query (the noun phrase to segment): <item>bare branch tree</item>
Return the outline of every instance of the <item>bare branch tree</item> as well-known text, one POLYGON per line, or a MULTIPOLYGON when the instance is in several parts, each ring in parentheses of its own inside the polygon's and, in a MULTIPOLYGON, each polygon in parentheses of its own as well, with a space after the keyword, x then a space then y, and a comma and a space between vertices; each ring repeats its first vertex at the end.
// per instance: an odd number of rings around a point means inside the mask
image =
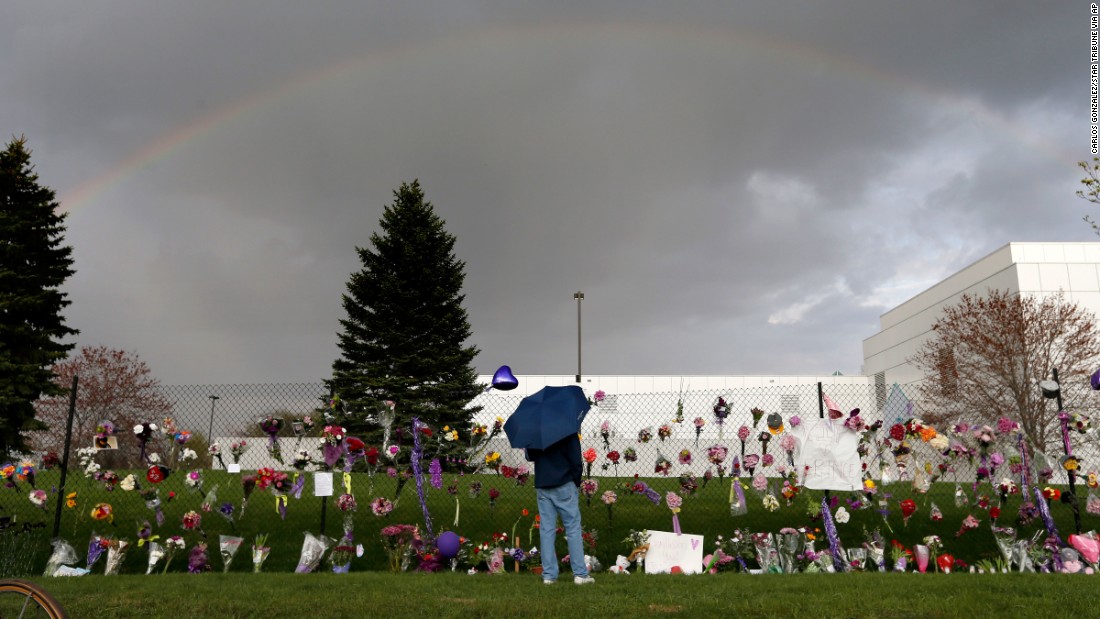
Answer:
POLYGON ((1050 378, 1052 369, 1058 369, 1065 408, 1091 409, 1089 376, 1100 360, 1100 344, 1094 315, 1076 304, 1065 301, 1061 292, 1041 299, 993 289, 983 296, 964 295, 959 304, 945 309, 932 328, 933 334, 910 360, 925 376, 919 390, 922 417, 933 423, 950 424, 960 421, 994 424, 1001 416, 1018 421, 1030 444, 1044 451, 1058 437, 1057 406, 1042 395, 1036 383, 1050 378))
MULTIPOLYGON (((172 403, 161 393, 159 381, 153 377, 150 368, 134 353, 100 346, 94 347, 85 346, 75 355, 52 366, 56 384, 67 389, 71 387, 73 375, 79 376, 76 406, 73 427, 73 448, 92 445, 96 426, 103 421, 111 422, 119 434, 119 451, 110 458, 118 461, 114 466, 138 466, 138 446, 132 435, 132 426, 142 422, 156 422, 159 426, 173 411, 172 403)), ((33 436, 36 449, 60 453, 63 446, 70 396, 65 394, 38 400, 35 404, 37 417, 49 425, 51 430, 33 436)))

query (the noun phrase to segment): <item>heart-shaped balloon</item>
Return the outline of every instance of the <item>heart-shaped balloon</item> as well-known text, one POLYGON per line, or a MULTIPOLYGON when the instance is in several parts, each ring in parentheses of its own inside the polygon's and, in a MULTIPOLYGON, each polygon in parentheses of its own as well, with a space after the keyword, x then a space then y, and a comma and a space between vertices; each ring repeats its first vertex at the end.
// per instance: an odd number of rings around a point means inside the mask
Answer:
POLYGON ((1074 534, 1071 534, 1068 539, 1071 546, 1075 549, 1090 563, 1094 565, 1100 560, 1100 541, 1092 538, 1074 534))
POLYGON ((508 365, 502 365, 494 374, 492 380, 491 387, 503 391, 508 391, 514 389, 518 386, 518 381, 508 365))

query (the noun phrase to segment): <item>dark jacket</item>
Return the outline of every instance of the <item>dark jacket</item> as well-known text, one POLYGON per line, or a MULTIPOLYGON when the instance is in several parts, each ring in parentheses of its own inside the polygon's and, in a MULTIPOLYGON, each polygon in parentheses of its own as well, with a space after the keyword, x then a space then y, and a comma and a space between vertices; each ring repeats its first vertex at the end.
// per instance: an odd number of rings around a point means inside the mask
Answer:
POLYGON ((534 463, 535 481, 533 485, 537 488, 553 488, 571 481, 578 487, 582 479, 583 465, 579 438, 577 434, 573 434, 541 450, 537 449, 527 449, 526 459, 534 463))

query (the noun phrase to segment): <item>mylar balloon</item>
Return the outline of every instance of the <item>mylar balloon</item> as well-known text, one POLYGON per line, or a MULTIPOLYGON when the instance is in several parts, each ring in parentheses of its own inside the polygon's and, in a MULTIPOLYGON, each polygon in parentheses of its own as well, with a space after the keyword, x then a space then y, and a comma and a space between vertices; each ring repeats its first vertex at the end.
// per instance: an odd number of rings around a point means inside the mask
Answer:
POLYGON ((1090 380, 1091 386, 1093 390, 1100 390, 1100 370, 1098 370, 1091 375, 1090 380))
POLYGON ((154 484, 162 482, 169 474, 169 469, 163 466, 155 465, 149 467, 146 474, 147 480, 154 484))
POLYGON ((454 558, 458 554, 460 547, 460 539, 458 535, 452 531, 445 531, 436 538, 436 545, 442 557, 447 559, 454 558))
POLYGON ((518 381, 508 365, 502 365, 495 373, 492 379, 491 387, 503 391, 508 391, 514 389, 518 386, 518 381))

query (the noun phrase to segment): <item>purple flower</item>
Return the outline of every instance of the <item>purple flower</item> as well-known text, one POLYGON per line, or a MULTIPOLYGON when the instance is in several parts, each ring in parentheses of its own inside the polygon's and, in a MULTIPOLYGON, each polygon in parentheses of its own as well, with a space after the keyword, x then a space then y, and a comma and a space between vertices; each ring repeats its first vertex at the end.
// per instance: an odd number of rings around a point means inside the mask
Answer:
POLYGON ((802 420, 799 416, 796 415, 789 418, 789 423, 792 428, 797 427, 801 424, 802 420))
POLYGON ((438 458, 431 460, 429 468, 429 472, 431 476, 430 482, 433 488, 440 489, 442 486, 442 468, 438 458))

